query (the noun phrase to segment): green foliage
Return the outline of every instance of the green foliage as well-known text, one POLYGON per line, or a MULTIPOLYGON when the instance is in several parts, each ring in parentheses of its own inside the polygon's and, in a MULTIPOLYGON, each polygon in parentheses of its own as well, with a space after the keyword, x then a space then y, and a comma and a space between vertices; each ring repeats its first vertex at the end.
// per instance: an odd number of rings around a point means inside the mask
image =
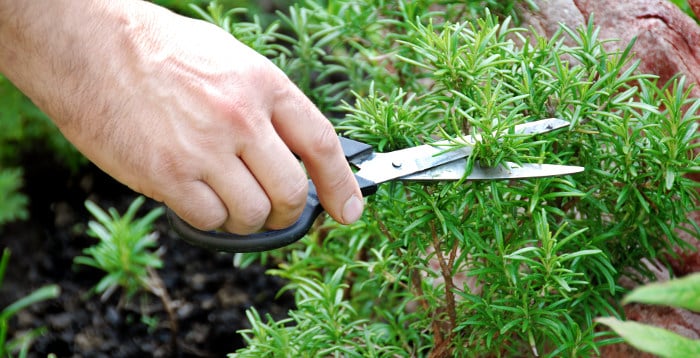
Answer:
POLYGON ((188 13, 188 8, 189 10, 191 4, 201 5, 206 3, 206 1, 198 0, 152 0, 151 2, 167 8, 173 11, 181 13, 188 13))
MULTIPOLYGON (((32 341, 44 332, 43 328, 36 329, 9 340, 7 335, 11 319, 20 311, 36 303, 58 297, 60 293, 60 288, 56 285, 48 285, 42 287, 4 308, 0 312, 0 357, 11 357, 17 353, 19 358, 28 356, 28 351, 32 341)), ((9 263, 10 255, 10 250, 5 248, 0 259, 0 286, 1 286, 9 263)))
MULTIPOLYGON (((244 0, 219 0, 218 3, 227 8, 232 8, 245 9, 254 14, 259 14, 260 16, 267 17, 266 11, 267 12, 274 8, 284 7, 288 6, 291 0, 270 0, 266 1, 244 0)), ((209 0, 150 0, 152 2, 176 12, 189 16, 197 14, 198 12, 197 8, 208 4, 209 0)))
POLYGON ((146 200, 142 197, 138 197, 130 205, 123 217, 113 207, 106 212, 90 201, 85 202, 87 208, 97 221, 90 221, 88 234, 93 237, 99 239, 98 243, 83 250, 84 255, 74 258, 75 263, 91 266, 103 270, 106 274, 95 287, 95 292, 109 294, 117 288, 124 288, 127 298, 141 291, 150 291, 148 280, 149 276, 148 269, 162 267, 162 262, 158 255, 150 249, 157 247, 157 233, 152 232, 152 223, 163 214, 164 209, 160 207, 152 210, 141 218, 136 218, 137 211, 146 200))
POLYGON ((54 158, 59 161, 65 163, 67 167, 74 170, 86 162, 85 158, 62 136, 51 120, 32 103, 30 99, 25 96, 5 78, 0 75, 0 165, 16 164, 19 153, 23 150, 31 150, 39 145, 54 153, 54 158))
POLYGON ((697 312, 700 312, 700 273, 696 273, 680 278, 661 283, 652 283, 638 287, 624 297, 623 303, 637 302, 647 304, 664 305, 682 308, 697 312))
POLYGON ((22 171, 19 169, 0 169, 0 227, 4 224, 19 219, 26 219, 28 215, 26 207, 27 205, 27 198, 19 192, 22 182, 22 171))
POLYGON ((389 333, 384 324, 373 324, 366 319, 360 317, 349 301, 344 299, 344 293, 348 286, 343 282, 347 267, 341 266, 322 282, 315 278, 296 275, 288 276, 291 281, 290 288, 295 289, 298 309, 291 312, 288 319, 274 323, 268 316, 268 323, 263 323, 258 313, 253 309, 246 314, 253 326, 244 332, 246 341, 256 348, 231 356, 242 357, 278 357, 287 356, 320 357, 337 356, 348 357, 389 356, 402 353, 402 349, 392 344, 386 344, 390 337, 383 335, 389 333), (289 325, 295 329, 284 329, 289 325))
POLYGON ((227 10, 222 2, 211 2, 206 11, 199 7, 195 6, 191 6, 193 11, 205 20, 217 25, 230 33, 239 40, 258 52, 266 56, 274 58, 287 53, 287 49, 275 42, 278 38, 279 22, 273 22, 265 27, 259 15, 246 8, 235 8, 227 10), (253 16, 251 22, 236 20, 247 15, 253 16))
MULTIPOLYGON (((588 356, 597 354, 598 346, 620 340, 594 328, 593 317, 620 315, 618 278, 630 268, 648 275, 641 258, 661 258, 675 246, 688 246, 677 234, 682 229, 697 237, 699 229, 686 216, 698 206, 697 184, 685 176, 700 169, 695 155, 699 101, 691 97, 683 77, 660 85, 654 76, 639 73, 628 49, 609 53, 598 39, 598 31, 591 23, 580 29, 561 28, 551 39, 512 25, 508 18, 470 10, 485 2, 443 1, 304 1, 290 7, 289 13, 280 14, 280 29, 270 30, 258 48, 272 48, 279 41, 287 46, 272 59, 334 120, 337 130, 382 150, 392 150, 445 138, 458 147, 464 134, 481 134, 471 160, 496 165, 504 161, 557 163, 584 166, 586 172, 572 176, 524 180, 516 182, 385 183, 369 201, 362 221, 344 228, 329 219, 295 246, 269 253, 237 255, 235 262, 244 265, 258 259, 279 265, 269 273, 288 279, 298 303, 288 319, 276 322, 250 311, 251 329, 242 332, 249 346, 231 357, 288 355, 311 356, 588 356), (515 124, 556 116, 571 122, 570 129, 526 139, 511 134, 515 124)), ((208 11, 218 24, 228 24, 230 33, 256 24, 247 20, 221 20, 238 12, 212 14, 213 5, 208 11)))
POLYGON ((8 222, 29 217, 26 208, 28 200, 20 190, 22 179, 22 170, 16 167, 20 166, 20 154, 24 151, 32 151, 39 147, 55 154, 55 159, 65 163, 66 167, 74 170, 84 163, 85 159, 77 151, 60 133, 46 115, 36 108, 30 100, 20 92, 5 78, 0 75, 0 226, 8 222))
MULTIPOLYGON (((693 357, 700 356, 700 341, 687 338, 663 329, 631 321, 623 321, 610 317, 596 319, 596 321, 610 327, 628 343, 641 350, 662 357, 693 357)), ((670 306, 688 309, 700 313, 700 274, 695 273, 686 277, 661 283, 653 283, 638 287, 631 292, 627 294, 623 302, 627 303, 632 302, 670 306)))

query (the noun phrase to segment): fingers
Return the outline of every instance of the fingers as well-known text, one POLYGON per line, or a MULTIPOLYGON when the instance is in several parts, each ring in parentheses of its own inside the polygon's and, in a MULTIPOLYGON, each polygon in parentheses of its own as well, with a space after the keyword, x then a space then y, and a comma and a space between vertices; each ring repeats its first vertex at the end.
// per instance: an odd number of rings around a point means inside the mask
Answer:
POLYGON ((270 211, 264 223, 266 228, 273 229, 281 229, 289 226, 297 220, 305 206, 308 188, 306 176, 297 160, 271 126, 269 126, 269 133, 260 136, 256 143, 247 148, 240 156, 254 175, 270 202, 270 211))
MULTIPOLYGON (((299 89, 287 79, 282 72, 276 69, 255 77, 266 79, 253 81, 254 85, 244 86, 239 83, 236 90, 247 89, 251 95, 257 91, 263 96, 271 96, 248 104, 242 108, 235 106, 227 108, 233 110, 220 119, 227 123, 212 138, 228 138, 222 142, 217 141, 219 153, 212 153, 207 140, 202 141, 208 149, 200 158, 207 158, 196 164, 202 180, 219 199, 219 205, 207 211, 216 210, 211 221, 207 222, 196 213, 188 217, 195 209, 183 208, 184 214, 172 207, 175 212, 192 225, 201 229, 212 229, 212 222, 232 233, 244 235, 253 233, 264 227, 268 229, 280 229, 290 226, 298 219, 305 205, 308 187, 306 176, 293 152, 301 157, 306 169, 314 183, 322 205, 331 216, 340 223, 352 223, 361 217, 363 206, 362 195, 331 124, 299 89), (220 209, 225 211, 224 216, 219 213, 220 209)), ((209 192, 201 197, 212 197, 209 192)), ((198 203, 197 208, 208 208, 198 203)))
POLYGON ((307 179, 297 160, 278 136, 273 133, 261 137, 257 143, 242 153, 240 158, 233 153, 215 155, 216 158, 202 168, 213 168, 201 180, 186 184, 173 192, 186 193, 187 198, 174 198, 172 208, 178 215, 197 228, 204 230, 222 228, 229 232, 241 235, 255 233, 264 227, 270 229, 280 229, 290 226, 298 219, 306 203, 307 189, 307 179))
POLYGON ((321 202, 324 208, 336 221, 346 224, 351 223, 360 218, 363 208, 362 194, 351 170, 345 158, 336 134, 331 124, 299 89, 290 84, 288 88, 279 92, 274 107, 272 116, 273 124, 281 137, 293 152, 301 157, 307 170, 315 185, 321 202))
POLYGON ((229 232, 241 235, 250 234, 260 230, 264 225, 271 210, 271 204, 264 190, 242 160, 232 153, 228 154, 220 154, 217 162, 206 166, 207 174, 203 179, 213 190, 224 204, 227 214, 224 222, 218 226, 229 232))
MULTIPOLYGON (((186 221, 191 225, 202 230, 213 230, 221 227, 226 221, 229 215, 226 207, 219 197, 207 183, 198 180, 177 185, 166 186, 171 189, 164 193, 162 198, 166 205, 172 209, 177 215, 186 221), (169 194, 173 196, 165 196, 169 194)), ((161 195, 157 194, 145 193, 157 200, 161 199, 161 195)))
POLYGON ((233 233, 244 235, 258 231, 264 224, 270 211, 270 203, 264 191, 240 159, 233 155, 216 155, 216 157, 193 167, 188 164, 179 163, 170 166, 175 174, 174 178, 188 178, 176 174, 190 167, 189 172, 197 172, 206 173, 202 168, 212 168, 208 173, 196 179, 172 182, 165 180, 156 186, 160 189, 153 193, 146 193, 158 200, 161 198, 175 213, 191 225, 202 230, 213 230, 221 228, 233 233))
POLYGON ((275 107, 273 121, 278 128, 258 129, 261 133, 249 141, 238 157, 235 152, 210 153, 209 158, 196 165, 203 174, 202 178, 167 191, 186 196, 165 201, 180 217, 201 230, 221 228, 236 234, 245 235, 259 231, 263 227, 270 229, 281 229, 289 226, 297 220, 305 206, 308 187, 306 175, 282 138, 286 138, 290 148, 301 156, 318 192, 322 205, 335 220, 345 224, 354 222, 361 216, 363 205, 361 194, 330 123, 312 107, 304 108, 293 104, 275 107), (308 123, 291 125, 294 120, 308 123))

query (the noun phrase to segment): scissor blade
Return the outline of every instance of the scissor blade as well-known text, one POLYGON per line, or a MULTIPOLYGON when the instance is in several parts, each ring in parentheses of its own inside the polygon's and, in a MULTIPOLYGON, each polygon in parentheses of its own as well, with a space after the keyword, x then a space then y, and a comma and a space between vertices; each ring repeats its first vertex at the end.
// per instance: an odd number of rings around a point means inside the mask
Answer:
MULTIPOLYGON (((521 124, 514 126, 513 131, 515 134, 522 135, 532 135, 545 133, 569 126, 571 122, 557 118, 548 118, 540 120, 521 124)), ((473 144, 477 141, 481 140, 481 136, 477 133, 475 136, 467 135, 453 140, 457 142, 462 142, 465 144, 473 144)), ((452 142, 445 140, 432 143, 433 146, 449 146, 452 142)))
POLYGON ((518 179, 557 176, 572 174, 582 172, 585 168, 578 166, 572 166, 549 164, 524 164, 520 165, 508 162, 496 167, 485 167, 475 164, 470 174, 464 178, 466 171, 466 160, 457 160, 428 170, 413 174, 400 178, 400 180, 411 181, 453 181, 465 179, 468 180, 488 180, 511 179, 518 179))
MULTIPOLYGON (((361 169, 355 174, 377 184, 403 177, 445 164, 471 155, 474 146, 468 145, 474 143, 479 139, 469 136, 462 137, 466 145, 457 149, 451 149, 448 141, 443 141, 404 149, 387 153, 376 153, 351 162, 361 169)), ((568 126, 569 122, 555 117, 514 126, 514 134, 532 135, 551 131, 568 126)))

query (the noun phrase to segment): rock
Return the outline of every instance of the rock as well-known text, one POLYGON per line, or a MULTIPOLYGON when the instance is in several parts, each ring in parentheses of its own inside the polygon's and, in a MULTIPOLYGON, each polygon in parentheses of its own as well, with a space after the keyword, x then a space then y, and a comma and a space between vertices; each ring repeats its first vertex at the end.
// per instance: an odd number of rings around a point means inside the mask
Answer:
POLYGON ((53 315, 48 316, 47 320, 51 328, 60 331, 68 329, 72 325, 73 321, 73 312, 61 312, 61 313, 53 315))
MULTIPOLYGON (((594 24, 600 28, 600 39, 619 40, 606 43, 606 47, 609 51, 623 49, 636 37, 636 41, 632 49, 633 54, 641 61, 639 71, 658 75, 661 85, 678 73, 682 73, 688 78, 688 82, 696 83, 700 81, 700 26, 691 18, 670 2, 663 0, 600 1, 596 0, 536 0, 539 10, 520 7, 520 13, 523 27, 531 27, 540 34, 548 37, 554 34, 561 22, 571 28, 577 28, 587 23, 589 18, 593 16, 594 24)), ((696 13, 700 11, 700 0, 694 0, 691 5, 696 13)), ((693 96, 700 97, 700 87, 695 87, 692 92, 693 96)))
POLYGON ((696 16, 696 17, 700 18, 700 0, 689 0, 688 3, 692 10, 696 16))
MULTIPOLYGON (((595 13, 595 24, 601 27, 601 37, 606 38, 619 38, 622 44, 629 43, 634 37, 638 37, 632 50, 641 61, 640 72, 652 73, 660 76, 660 83, 665 83, 675 75, 682 72, 691 82, 698 83, 700 79, 700 55, 698 45, 700 41, 700 28, 697 23, 672 3, 662 0, 651 1, 645 0, 618 2, 604 2, 589 0, 578 0, 577 3, 585 18, 595 13)), ((694 89, 694 96, 700 96, 700 86, 694 89)), ((618 46, 620 45, 611 43, 607 46, 618 46)))
POLYGON ((573 0, 538 0, 534 2, 538 5, 538 9, 533 9, 521 2, 518 6, 518 11, 521 22, 520 26, 526 28, 532 28, 534 32, 546 37, 551 37, 560 27, 561 23, 572 29, 584 26, 586 24, 586 20, 581 12, 575 4, 573 0))

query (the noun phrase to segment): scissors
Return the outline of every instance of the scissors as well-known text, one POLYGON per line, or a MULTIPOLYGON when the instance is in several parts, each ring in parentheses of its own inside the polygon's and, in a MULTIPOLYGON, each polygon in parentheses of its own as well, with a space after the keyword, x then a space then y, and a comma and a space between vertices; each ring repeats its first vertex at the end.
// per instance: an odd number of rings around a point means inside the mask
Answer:
MULTIPOLYGON (((370 145, 342 137, 339 137, 346 159, 359 170, 354 174, 364 196, 375 194, 379 184, 394 180, 409 181, 507 180, 567 175, 582 172, 584 167, 548 164, 517 164, 508 162, 496 167, 482 167, 477 162, 467 174, 467 157, 471 155, 475 142, 480 139, 478 134, 474 136, 463 136, 465 145, 454 149, 454 145, 450 146, 450 142, 442 141, 385 153, 376 153, 370 145)), ((306 204, 300 217, 292 226, 283 229, 266 231, 247 235, 239 235, 214 231, 203 231, 192 227, 168 208, 167 215, 172 227, 182 239, 191 244, 213 250, 236 253, 266 251, 286 246, 297 241, 307 233, 318 216, 323 210, 314 185, 310 180, 306 204)), ((512 129, 515 134, 526 136, 544 133, 569 126, 569 122, 561 119, 550 118, 517 125, 512 129)))

